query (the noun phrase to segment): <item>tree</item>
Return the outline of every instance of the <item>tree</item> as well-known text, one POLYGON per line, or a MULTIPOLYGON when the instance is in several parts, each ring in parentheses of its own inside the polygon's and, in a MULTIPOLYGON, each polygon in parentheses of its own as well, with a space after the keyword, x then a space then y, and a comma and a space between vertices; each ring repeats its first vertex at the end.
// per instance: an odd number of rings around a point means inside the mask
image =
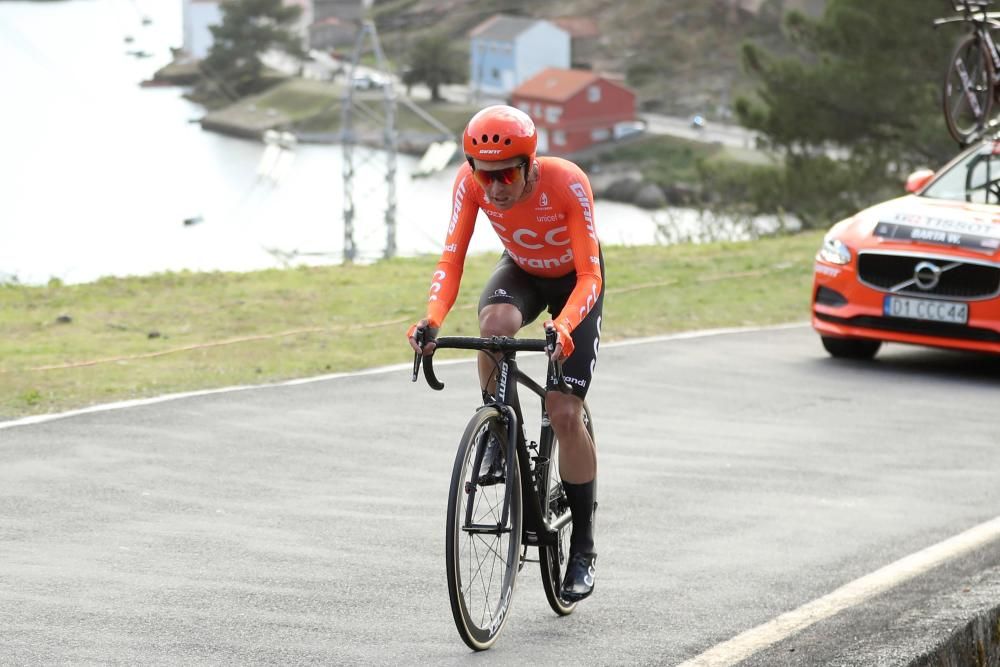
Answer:
POLYGON ((467 74, 467 65, 464 58, 453 49, 449 40, 445 37, 429 36, 420 39, 414 45, 409 58, 408 66, 403 75, 403 83, 409 87, 418 83, 424 83, 430 88, 432 101, 441 101, 440 86, 444 84, 465 82, 467 74))
POLYGON ((300 40, 291 30, 291 26, 301 15, 301 7, 294 5, 286 6, 282 0, 228 0, 221 3, 222 17, 221 25, 210 28, 213 35, 213 44, 202 65, 208 75, 238 97, 258 91, 263 87, 263 65, 260 55, 274 48, 300 59, 304 55, 300 40))
POLYGON ((940 104, 941 86, 955 32, 935 31, 931 22, 945 6, 938 0, 829 0, 822 18, 814 20, 794 11, 785 16, 784 27, 798 54, 780 59, 751 44, 743 45, 743 67, 759 81, 755 97, 738 99, 734 108, 742 124, 763 134, 768 144, 785 158, 783 206, 799 211, 809 224, 826 224, 898 189, 906 174, 918 166, 939 166, 957 150, 945 128, 940 104))

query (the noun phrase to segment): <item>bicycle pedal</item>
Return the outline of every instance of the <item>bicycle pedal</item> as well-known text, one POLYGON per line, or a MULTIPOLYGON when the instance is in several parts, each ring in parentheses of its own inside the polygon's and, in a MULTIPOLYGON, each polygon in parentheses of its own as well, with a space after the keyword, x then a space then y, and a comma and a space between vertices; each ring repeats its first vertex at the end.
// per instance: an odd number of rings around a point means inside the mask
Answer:
POLYGON ((487 473, 477 478, 476 485, 482 487, 492 486, 505 483, 505 478, 502 472, 496 473, 487 473))

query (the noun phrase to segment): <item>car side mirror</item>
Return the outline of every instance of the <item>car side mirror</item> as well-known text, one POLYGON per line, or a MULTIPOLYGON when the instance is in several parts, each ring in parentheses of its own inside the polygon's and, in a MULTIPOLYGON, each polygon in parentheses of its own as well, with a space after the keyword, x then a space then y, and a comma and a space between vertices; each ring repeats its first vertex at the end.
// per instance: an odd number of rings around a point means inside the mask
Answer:
POLYGON ((910 193, 915 193, 923 188, 933 177, 935 173, 933 170, 927 169, 922 169, 915 171, 908 176, 905 187, 906 191, 910 193))

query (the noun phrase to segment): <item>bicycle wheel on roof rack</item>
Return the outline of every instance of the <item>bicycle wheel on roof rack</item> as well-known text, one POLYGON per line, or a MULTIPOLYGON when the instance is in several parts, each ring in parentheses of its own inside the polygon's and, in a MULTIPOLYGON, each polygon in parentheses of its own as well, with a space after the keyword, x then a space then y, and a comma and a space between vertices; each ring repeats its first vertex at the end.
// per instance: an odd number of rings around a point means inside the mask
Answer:
POLYGON ((946 125, 951 136, 961 145, 969 145, 983 136, 990 121, 994 90, 993 81, 995 76, 991 58, 986 45, 977 34, 969 34, 959 41, 951 56, 943 85, 942 103, 946 125))

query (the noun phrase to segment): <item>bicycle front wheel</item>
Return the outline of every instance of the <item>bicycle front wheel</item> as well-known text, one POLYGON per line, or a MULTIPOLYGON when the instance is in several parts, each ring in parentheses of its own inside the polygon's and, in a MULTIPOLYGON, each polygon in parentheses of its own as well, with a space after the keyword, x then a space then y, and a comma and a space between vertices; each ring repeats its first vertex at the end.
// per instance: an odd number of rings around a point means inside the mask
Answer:
POLYGON ((506 427, 498 410, 488 406, 479 409, 465 430, 454 463, 447 514, 446 559, 449 594, 453 615, 459 634, 468 646, 475 650, 486 650, 494 644, 509 615, 515 581, 519 567, 522 527, 522 505, 520 475, 515 452, 508 452, 506 427), (493 454, 498 451, 503 463, 514 457, 512 467, 493 462, 493 454))
MULTIPOLYGON (((569 522, 559 530, 556 536, 556 545, 539 546, 539 559, 543 587, 548 602, 553 611, 562 616, 571 614, 576 606, 577 602, 567 602, 560 597, 561 584, 568 564, 572 523, 569 522)), ((546 520, 552 522, 569 511, 569 505, 562 482, 558 464, 558 441, 553 433, 552 443, 543 474, 547 476, 546 520)), ((589 408, 584 403, 584 417, 588 432, 593 440, 594 434, 589 408)))
POLYGON ((968 145, 982 136, 989 122, 993 99, 994 68, 987 47, 977 35, 971 33, 959 41, 950 59, 944 82, 942 100, 944 115, 948 131, 956 141, 963 145, 968 145))

